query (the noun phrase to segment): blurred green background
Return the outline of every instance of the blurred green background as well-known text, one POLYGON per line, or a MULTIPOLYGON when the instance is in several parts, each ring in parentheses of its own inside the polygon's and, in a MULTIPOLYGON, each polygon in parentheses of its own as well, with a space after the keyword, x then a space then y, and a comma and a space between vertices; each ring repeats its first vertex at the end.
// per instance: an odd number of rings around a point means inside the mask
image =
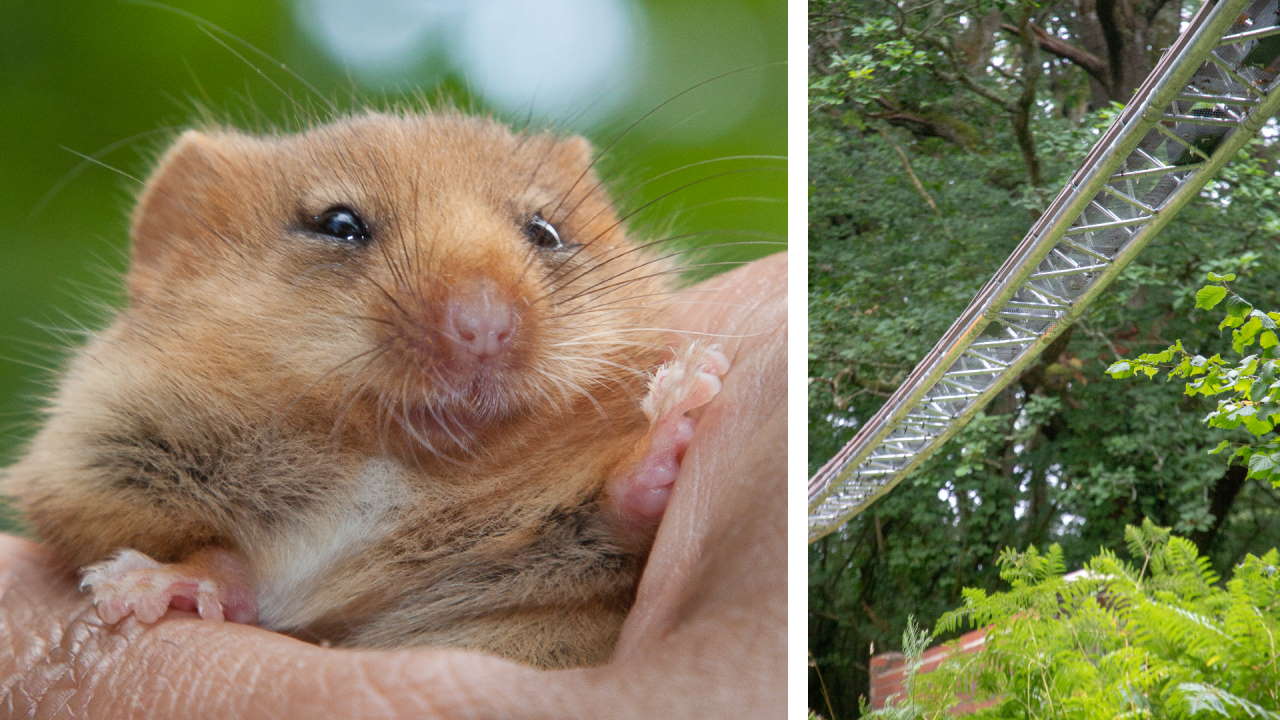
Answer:
MULTIPOLYGON (((615 191, 690 163, 731 156, 785 154, 785 2, 781 0, 646 1, 636 0, 401 0, 378 2, 347 0, 176 0, 165 9, 141 2, 10 2, 0 32, 0 82, 6 102, 0 117, 0 211, 6 219, 0 273, 0 462, 9 462, 32 429, 37 401, 68 340, 58 329, 101 325, 104 314, 94 305, 117 301, 118 275, 124 265, 127 220, 136 184, 73 153, 92 155, 132 176, 145 177, 151 161, 180 128, 199 122, 201 106, 223 121, 249 128, 291 123, 298 104, 319 107, 295 73, 345 109, 438 93, 480 111, 580 131, 602 148, 634 121, 683 91, 624 136, 601 164, 615 191), (246 42, 287 66, 288 71, 245 46, 246 42)), ((643 187, 645 199, 700 178, 734 170, 681 191, 636 219, 650 232, 717 232, 699 239, 708 243, 785 239, 785 160, 756 158, 700 164, 643 187)), ((744 260, 778 250, 778 246, 746 245, 715 251, 714 261, 744 260)))

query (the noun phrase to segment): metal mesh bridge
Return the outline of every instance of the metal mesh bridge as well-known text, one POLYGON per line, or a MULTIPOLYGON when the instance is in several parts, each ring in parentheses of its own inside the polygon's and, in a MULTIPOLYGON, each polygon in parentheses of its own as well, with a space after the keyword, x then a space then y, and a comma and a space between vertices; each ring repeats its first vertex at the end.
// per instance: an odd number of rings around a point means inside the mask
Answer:
POLYGON ((864 424, 852 440, 811 477, 809 485, 809 537, 812 542, 833 531, 891 489, 941 445, 1013 380, 1066 328, 1164 226, 1280 109, 1280 7, 1277 0, 1209 0, 1192 18, 1123 111, 1086 156, 1078 170, 1002 266, 881 409, 864 424))

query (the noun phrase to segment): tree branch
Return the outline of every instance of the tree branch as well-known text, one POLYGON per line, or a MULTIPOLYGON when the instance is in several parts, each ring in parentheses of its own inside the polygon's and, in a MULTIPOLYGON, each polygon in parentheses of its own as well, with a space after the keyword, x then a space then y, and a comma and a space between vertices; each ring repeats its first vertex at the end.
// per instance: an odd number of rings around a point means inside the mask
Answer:
POLYGON ((1030 127, 1034 109, 1037 89, 1037 82, 1041 73, 1041 66, 1036 55, 1037 42, 1031 21, 1028 17, 1022 21, 1020 29, 1022 70, 1024 82, 1022 91, 1013 107, 1012 122, 1014 134, 1024 159, 1028 174, 1028 180, 1033 190, 1040 194, 1043 182, 1040 164, 1035 145, 1035 139, 1030 127))
POLYGON ((963 124, 959 119, 942 114, 926 115, 910 109, 901 107, 889 98, 877 98, 877 103, 888 111, 883 113, 869 113, 869 117, 885 121, 889 124, 907 128, 917 135, 926 135, 940 137, 965 148, 972 148, 977 133, 963 124))
MULTIPOLYGON (((1033 35, 1039 47, 1045 51, 1067 60, 1080 67, 1105 86, 1109 85, 1105 62, 1099 57, 1080 47, 1074 45, 1051 34, 1033 23, 1028 23, 1028 27, 1033 35)), ((1009 23, 1001 23, 1001 29, 1016 36, 1022 35, 1017 26, 1009 23)))
POLYGON ((895 143, 889 133, 882 128, 878 128, 880 135, 885 141, 897 154, 903 167, 909 178, 913 187, 931 209, 935 216, 940 216, 940 211, 937 205, 915 172, 907 155, 899 145, 895 143))
POLYGON ((1146 20, 1149 25, 1154 22, 1155 18, 1167 3, 1167 0, 1153 0, 1144 8, 1140 9, 1146 20))

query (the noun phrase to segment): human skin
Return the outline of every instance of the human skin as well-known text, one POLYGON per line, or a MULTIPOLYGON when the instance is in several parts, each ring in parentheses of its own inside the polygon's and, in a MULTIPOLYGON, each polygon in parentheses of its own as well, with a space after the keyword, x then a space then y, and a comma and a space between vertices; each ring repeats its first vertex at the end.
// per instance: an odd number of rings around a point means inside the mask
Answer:
POLYGON ((684 291, 668 324, 673 329, 724 334, 720 342, 733 363, 720 394, 702 413, 612 662, 601 667, 548 672, 478 653, 436 649, 373 651, 322 648, 251 626, 203 621, 176 610, 151 627, 130 619, 105 627, 69 574, 40 545, 0 535, 0 716, 43 718, 513 718, 782 718, 786 703, 786 257, 774 255, 684 291))

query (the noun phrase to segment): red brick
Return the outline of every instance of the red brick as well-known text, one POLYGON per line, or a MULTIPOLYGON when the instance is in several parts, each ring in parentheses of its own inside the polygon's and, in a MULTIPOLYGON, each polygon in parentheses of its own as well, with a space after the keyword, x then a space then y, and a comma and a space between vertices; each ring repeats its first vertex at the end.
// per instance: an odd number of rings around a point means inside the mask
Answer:
MULTIPOLYGON (((902 685, 905 678, 905 658, 902 653, 890 652, 874 656, 870 661, 870 691, 869 704, 872 709, 882 709, 887 699, 902 692, 902 685)), ((926 673, 935 669, 954 651, 951 647, 940 645, 926 650, 922 655, 919 673, 926 673)), ((977 652, 985 646, 986 629, 982 628, 962 635, 957 641, 959 652, 966 654, 977 652)), ((994 704, 994 700, 977 703, 962 697, 957 705, 952 708, 952 714, 959 715, 971 713, 994 704)))

